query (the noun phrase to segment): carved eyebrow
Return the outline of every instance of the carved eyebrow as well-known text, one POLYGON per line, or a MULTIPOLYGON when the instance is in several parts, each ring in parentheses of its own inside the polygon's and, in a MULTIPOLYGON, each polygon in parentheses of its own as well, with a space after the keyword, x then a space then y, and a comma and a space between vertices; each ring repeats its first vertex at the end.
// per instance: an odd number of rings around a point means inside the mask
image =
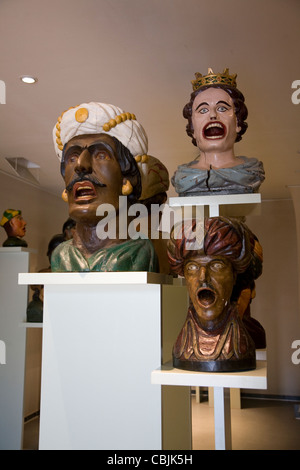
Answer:
POLYGON ((105 142, 101 141, 97 142, 97 141, 88 146, 87 145, 83 146, 82 147, 79 143, 75 143, 68 148, 64 154, 64 158, 74 151, 77 150, 80 152, 81 152, 85 149, 89 149, 93 150, 95 147, 99 147, 101 150, 105 150, 113 154, 113 150, 110 145, 105 142))
POLYGON ((91 149, 92 149, 96 147, 100 148, 101 150, 105 150, 113 154, 114 154, 113 148, 107 143, 102 141, 98 142, 97 141, 91 144, 91 145, 86 148, 91 149))
MULTIPOLYGON (((217 106, 219 104, 224 104, 229 107, 231 108, 231 105, 225 101, 221 100, 217 102, 217 106)), ((209 106, 210 105, 206 102, 203 102, 199 104, 196 108, 196 110, 203 105, 205 105, 209 106)))
POLYGON ((73 144, 75 145, 71 145, 64 153, 63 158, 64 156, 63 160, 65 160, 65 159, 69 154, 75 150, 81 151, 85 148, 83 147, 82 147, 78 144, 73 144))
POLYGON ((206 102, 203 102, 199 104, 196 108, 196 111, 200 106, 205 105, 209 106, 210 105, 206 102))
POLYGON ((231 108, 231 106, 228 102, 220 100, 220 101, 217 102, 217 104, 221 104, 221 103, 226 105, 227 106, 231 108))

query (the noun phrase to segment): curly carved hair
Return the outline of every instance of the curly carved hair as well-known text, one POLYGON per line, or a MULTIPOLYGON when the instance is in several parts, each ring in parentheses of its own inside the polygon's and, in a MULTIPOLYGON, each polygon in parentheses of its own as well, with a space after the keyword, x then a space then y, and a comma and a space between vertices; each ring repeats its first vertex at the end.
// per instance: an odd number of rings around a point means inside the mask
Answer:
POLYGON ((234 272, 237 274, 236 281, 232 296, 232 300, 236 300, 243 289, 253 284, 255 280, 261 275, 263 259, 262 248, 257 238, 245 224, 237 219, 224 217, 218 217, 206 218, 201 222, 194 219, 184 221, 173 227, 167 247, 167 253, 171 271, 175 274, 184 276, 184 266, 186 261, 202 252, 206 255, 213 256, 223 256, 227 258, 231 261, 234 272), (198 243, 197 249, 193 249, 193 244, 197 231, 204 236, 201 241, 201 247, 198 243))
POLYGON ((197 219, 186 220, 179 224, 173 227, 168 245, 168 257, 171 269, 175 274, 183 275, 185 261, 198 254, 201 249, 205 255, 214 256, 225 256, 231 261, 235 272, 239 273, 245 271, 249 265, 251 260, 251 254, 249 234, 245 229, 243 224, 239 223, 236 219, 231 219, 223 217, 204 218, 204 237, 202 241, 202 246, 194 250, 192 242, 197 231, 203 223, 195 220, 197 219))

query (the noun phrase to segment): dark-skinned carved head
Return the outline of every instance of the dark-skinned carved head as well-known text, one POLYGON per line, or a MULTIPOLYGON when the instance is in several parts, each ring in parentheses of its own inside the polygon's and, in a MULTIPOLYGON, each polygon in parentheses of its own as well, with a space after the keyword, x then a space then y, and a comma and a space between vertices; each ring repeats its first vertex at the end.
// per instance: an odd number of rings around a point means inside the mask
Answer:
POLYGON ((113 105, 103 103, 89 102, 70 108, 61 114, 53 130, 53 137, 56 153, 61 163, 61 172, 66 184, 64 198, 68 200, 71 216, 76 220, 77 214, 95 212, 99 204, 110 203, 117 209, 119 195, 128 196, 128 203, 134 203, 139 199, 141 192, 141 180, 135 157, 147 154, 148 146, 147 136, 142 126, 138 122, 134 114, 128 113, 113 105))
POLYGON ((226 321, 228 309, 231 302, 239 295, 235 290, 237 278, 247 271, 252 262, 252 256, 249 232, 246 226, 237 220, 223 217, 206 218, 201 223, 194 220, 188 220, 173 228, 168 245, 168 257, 172 272, 185 277, 191 301, 196 311, 199 324, 206 330, 215 330, 226 321), (192 245, 196 231, 203 234, 203 238, 194 250, 192 245))

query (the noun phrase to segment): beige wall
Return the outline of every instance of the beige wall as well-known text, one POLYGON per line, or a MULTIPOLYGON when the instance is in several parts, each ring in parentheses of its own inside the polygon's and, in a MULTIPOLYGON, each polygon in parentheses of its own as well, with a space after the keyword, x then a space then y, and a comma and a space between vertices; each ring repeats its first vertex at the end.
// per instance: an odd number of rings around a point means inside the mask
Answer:
MULTIPOLYGON (((295 185, 293 186, 289 186, 289 190, 292 198, 295 216, 296 226, 297 236, 298 260, 298 270, 300 273, 300 185, 295 185)), ((300 277, 298 277, 299 302, 299 306, 300 304, 300 277)))
MULTIPOLYGON (((27 232, 25 238, 29 248, 37 250, 37 254, 30 254, 30 271, 35 272, 50 265, 46 255, 48 244, 53 235, 61 232, 62 226, 68 215, 68 208, 61 198, 47 193, 30 185, 24 183, 14 178, 9 177, 0 173, 0 207, 1 217, 4 210, 8 208, 21 209, 24 218, 27 222, 27 232)), ((40 406, 41 353, 42 338, 41 335, 41 329, 28 329, 27 334, 26 363, 26 369, 24 399, 24 417, 28 416, 38 411, 40 406)), ((4 229, 0 227, 0 247, 6 238, 6 233, 4 229)), ((32 292, 29 288, 29 298, 31 298, 32 292)), ((23 314, 25 318, 26 310, 23 314)))
MULTIPOLYGON (((50 264, 46 255, 48 244, 53 235, 61 232, 63 224, 68 217, 68 206, 63 201, 60 196, 54 196, 28 184, 0 173, 0 206, 1 218, 3 213, 7 208, 22 209, 22 214, 27 223, 27 232, 24 238, 27 242, 29 247, 38 251, 37 255, 32 256, 31 271, 34 272, 46 267, 50 264)), ((6 238, 6 234, 4 229, 0 227, 0 247, 6 238)))
POLYGON ((247 217, 247 224, 258 237, 263 247, 264 255, 263 275, 256 282, 256 296, 252 305, 252 316, 261 322, 266 331, 267 339, 268 379, 268 390, 260 393, 268 393, 278 395, 285 395, 300 396, 300 365, 294 365, 291 359, 292 351, 291 346, 293 341, 300 338, 300 314, 298 296, 297 234, 294 210, 292 200, 275 200, 271 201, 263 201, 261 205, 261 215, 247 217))

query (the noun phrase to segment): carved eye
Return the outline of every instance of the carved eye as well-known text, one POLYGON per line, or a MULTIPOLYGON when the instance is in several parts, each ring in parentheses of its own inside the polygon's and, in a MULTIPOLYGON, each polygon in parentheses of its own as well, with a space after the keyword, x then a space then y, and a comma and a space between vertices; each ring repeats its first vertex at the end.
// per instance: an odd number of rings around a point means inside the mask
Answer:
POLYGON ((216 261, 210 264, 211 269, 215 271, 219 271, 225 268, 226 267, 224 263, 221 261, 216 261))
POLYGON ((228 108, 222 105, 220 106, 218 106, 217 111, 220 112, 224 112, 228 110, 228 108))
POLYGON ((66 160, 66 163, 71 163, 76 162, 79 156, 79 152, 71 152, 73 153, 69 154, 66 160))
POLYGON ((106 151, 102 150, 98 150, 94 152, 93 157, 98 160, 110 160, 111 158, 109 154, 106 151))
POLYGON ((195 264, 191 263, 189 263, 186 267, 187 272, 188 272, 192 273, 195 272, 199 270, 199 266, 195 264))
POLYGON ((64 158, 65 164, 76 162, 79 157, 80 153, 81 153, 82 149, 74 147, 74 148, 69 149, 66 153, 64 158))

